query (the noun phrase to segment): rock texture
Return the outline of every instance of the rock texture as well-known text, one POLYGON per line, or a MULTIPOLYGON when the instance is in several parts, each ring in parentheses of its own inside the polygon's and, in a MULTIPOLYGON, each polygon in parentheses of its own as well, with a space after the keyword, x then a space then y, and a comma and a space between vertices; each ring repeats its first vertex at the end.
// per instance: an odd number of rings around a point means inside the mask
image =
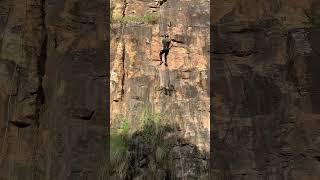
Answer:
POLYGON ((105 28, 103 25, 104 1, 89 1, 67 0, 63 1, 39 0, 2 0, 0 4, 0 141, 0 180, 59 179, 97 179, 102 178, 105 158, 108 154, 106 143, 107 132, 104 126, 106 114, 106 74, 103 47, 103 34, 105 28))
MULTIPOLYGON (((209 34, 209 0, 203 0, 192 1, 188 0, 169 0, 165 1, 145 0, 111 0, 112 14, 114 19, 124 18, 124 21, 113 21, 111 31, 111 77, 110 81, 111 91, 111 128, 119 126, 120 117, 127 119, 133 131, 137 130, 140 124, 139 120, 144 110, 148 109, 153 113, 159 113, 171 121, 172 126, 177 125, 175 129, 176 136, 180 136, 186 140, 190 145, 190 147, 175 147, 180 151, 188 153, 188 149, 195 145, 203 152, 209 152, 209 132, 210 128, 209 113, 209 51, 210 47, 209 34), (162 47, 161 41, 164 33, 168 33, 173 40, 173 47, 170 51, 168 57, 168 67, 160 66, 159 53, 162 47), (146 20, 139 21, 139 17, 143 17, 147 15, 152 16, 159 15, 155 22, 146 20)), ((177 171, 177 178, 186 177, 193 178, 186 175, 179 176, 177 171)), ((201 161, 206 161, 207 156, 201 161)), ((196 158, 192 158, 196 162, 196 158)), ((194 171, 191 167, 190 171, 194 171)))
POLYGON ((212 27, 213 51, 211 55, 213 59, 211 67, 213 91, 212 123, 211 172, 211 179, 222 180, 238 179, 255 180, 265 179, 282 180, 314 180, 319 179, 320 173, 319 151, 320 147, 319 105, 319 39, 320 35, 319 14, 320 5, 318 1, 306 0, 272 0, 268 1, 258 0, 217 0, 211 4, 212 12, 212 27))
POLYGON ((208 1, 199 1, 195 2, 185 1, 165 1, 162 5, 152 6, 154 1, 128 1, 112 1, 114 8, 113 13, 114 17, 118 14, 128 16, 142 16, 148 12, 159 12, 161 7, 161 16, 157 23, 153 24, 132 22, 122 23, 113 23, 111 45, 111 101, 111 121, 113 122, 117 115, 121 114, 128 118, 133 125, 140 122, 135 122, 141 114, 144 107, 148 106, 155 112, 163 113, 179 124, 184 131, 183 133, 196 143, 208 150, 209 126, 209 91, 208 87, 209 49, 209 5, 208 1), (168 56, 168 68, 159 65, 159 53, 162 46, 161 42, 162 36, 167 31, 174 41, 174 46, 171 50, 168 56), (124 14, 118 13, 120 8, 124 14), (193 19, 201 19, 197 22, 193 19))

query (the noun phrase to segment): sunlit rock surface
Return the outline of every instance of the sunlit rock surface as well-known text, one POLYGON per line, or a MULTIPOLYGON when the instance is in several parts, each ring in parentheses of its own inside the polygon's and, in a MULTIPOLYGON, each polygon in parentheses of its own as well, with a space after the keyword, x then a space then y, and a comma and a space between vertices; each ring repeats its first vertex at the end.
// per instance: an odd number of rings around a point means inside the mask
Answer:
POLYGON ((179 167, 174 173, 176 178, 188 178, 192 179, 208 173, 208 158, 210 142, 209 81, 209 59, 210 43, 209 30, 210 26, 209 7, 209 1, 199 0, 194 1, 178 0, 157 1, 153 0, 111 0, 112 14, 114 19, 124 18, 124 21, 113 21, 111 33, 111 93, 110 97, 111 103, 111 127, 118 127, 123 119, 128 120, 132 131, 138 130, 142 113, 147 109, 168 119, 175 129, 174 134, 185 140, 185 147, 178 145, 172 150, 172 154, 182 151, 182 158, 174 163, 181 167, 181 161, 186 168, 185 172, 181 172, 179 167), (168 67, 160 64, 159 52, 162 48, 161 40, 166 32, 174 42, 168 56, 168 67), (160 15, 154 22, 142 17, 160 15), (196 147, 205 156, 196 155, 191 151, 196 147))

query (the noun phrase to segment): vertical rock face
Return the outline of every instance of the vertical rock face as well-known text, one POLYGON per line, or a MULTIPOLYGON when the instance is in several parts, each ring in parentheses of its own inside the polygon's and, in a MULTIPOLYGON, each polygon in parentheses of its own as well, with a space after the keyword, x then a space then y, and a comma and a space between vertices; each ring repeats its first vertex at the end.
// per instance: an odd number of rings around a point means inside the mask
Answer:
MULTIPOLYGON (((190 1, 184 0, 169 0, 165 1, 145 0, 111 0, 113 20, 111 34, 111 79, 110 83, 111 89, 111 127, 118 127, 122 118, 128 120, 132 131, 138 130, 142 114, 147 109, 153 113, 157 113, 170 121, 171 125, 175 127, 175 136, 182 136, 186 141, 186 147, 175 147, 172 151, 182 151, 188 159, 188 151, 192 151, 194 145, 203 152, 209 152, 209 107, 209 51, 210 47, 209 34, 209 1, 205 0, 190 1), (162 47, 162 37, 167 32, 174 43, 168 55, 168 67, 160 64, 159 54, 162 47)), ((199 157, 192 157, 189 162, 197 162, 199 157)), ((192 180, 195 176, 181 175, 192 180)), ((189 172, 197 172, 192 169, 190 166, 189 172)))
POLYGON ((104 32, 103 21, 104 10, 102 1, 88 1, 68 0, 64 1, 26 0, 5 0, 0 2, 0 129, 0 141, 1 145, 0 164, 0 179, 44 179, 100 179, 103 174, 104 159, 107 155, 106 138, 107 133, 104 128, 106 107, 106 94, 105 81, 106 77, 105 62, 103 62, 103 37, 99 37, 104 32))
POLYGON ((135 21, 117 22, 113 23, 111 44, 112 48, 111 55, 111 100, 113 100, 111 106, 112 122, 116 122, 116 116, 122 114, 129 119, 133 125, 140 123, 138 121, 144 107, 147 106, 154 112, 162 113, 168 116, 173 122, 178 123, 186 137, 190 138, 190 140, 208 150, 209 126, 209 91, 208 87, 209 29, 209 1, 164 1, 157 4, 156 1, 128 1, 112 1, 114 7, 113 14, 114 17, 119 16, 126 18, 143 16, 148 13, 161 14, 156 23, 135 21), (170 51, 168 57, 168 67, 158 65, 160 62, 159 53, 162 47, 161 41, 164 33, 168 33, 173 40, 174 45, 170 51))
POLYGON ((315 1, 297 1, 293 0, 275 1, 237 0, 226 1, 218 0, 212 5, 213 13, 213 51, 211 55, 214 59, 211 66, 213 70, 213 86, 214 94, 212 115, 214 119, 213 126, 212 160, 211 179, 241 179, 252 180, 263 179, 286 180, 314 180, 319 178, 320 174, 319 151, 320 147, 319 130, 319 70, 320 66, 319 61, 319 2, 315 1))
POLYGON ((155 1, 128 1, 112 1, 114 7, 113 16, 122 16, 126 17, 143 16, 148 13, 158 14, 160 10, 162 15, 158 18, 156 23, 132 21, 128 20, 126 23, 116 22, 113 23, 111 44, 112 48, 111 55, 111 100, 113 100, 111 106, 112 122, 115 122, 117 115, 122 114, 129 119, 133 125, 138 124, 139 118, 145 106, 149 107, 153 112, 158 112, 168 116, 174 122, 179 124, 184 134, 197 144, 208 150, 209 126, 209 91, 208 87, 209 49, 209 1, 166 1, 158 3, 155 1), (159 53, 162 47, 161 41, 164 33, 168 33, 173 40, 174 45, 171 49, 168 56, 168 67, 160 66, 160 62, 159 53))

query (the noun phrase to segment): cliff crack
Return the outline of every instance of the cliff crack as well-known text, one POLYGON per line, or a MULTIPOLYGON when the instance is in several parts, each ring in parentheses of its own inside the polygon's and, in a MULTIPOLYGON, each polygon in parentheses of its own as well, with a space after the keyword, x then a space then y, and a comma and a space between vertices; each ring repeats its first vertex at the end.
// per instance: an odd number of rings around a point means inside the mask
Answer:
POLYGON ((45 12, 46 6, 46 0, 41 0, 41 14, 42 20, 41 24, 42 28, 42 36, 43 38, 41 46, 41 53, 37 63, 38 75, 39 82, 38 87, 36 101, 36 113, 37 119, 36 123, 38 127, 39 125, 39 120, 41 108, 44 103, 44 92, 42 84, 43 80, 43 77, 45 73, 45 66, 47 58, 47 52, 48 46, 47 48, 48 39, 48 35, 46 21, 46 10, 45 12))
MULTIPOLYGON (((125 51, 126 53, 125 39, 123 38, 124 30, 126 25, 125 22, 122 22, 122 30, 121 35, 122 51, 121 57, 122 65, 122 72, 121 89, 121 95, 120 99, 122 100, 124 93, 125 76, 125 51)), ((123 8, 122 14, 123 18, 126 16, 127 2, 126 0, 123 0, 124 7, 123 8)))

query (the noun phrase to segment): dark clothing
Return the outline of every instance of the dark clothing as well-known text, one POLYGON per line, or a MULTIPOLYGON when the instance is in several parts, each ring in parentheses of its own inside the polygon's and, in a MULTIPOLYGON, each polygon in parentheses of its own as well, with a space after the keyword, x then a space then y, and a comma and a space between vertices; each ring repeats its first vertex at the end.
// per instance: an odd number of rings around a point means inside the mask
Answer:
POLYGON ((163 53, 165 53, 165 65, 167 65, 167 58, 168 52, 169 54, 171 40, 169 38, 165 38, 162 40, 163 48, 160 52, 160 62, 161 60, 160 66, 163 62, 162 57, 163 53))
POLYGON ((163 63, 162 56, 164 52, 165 54, 165 61, 164 61, 166 65, 167 61, 167 56, 169 52, 169 49, 164 49, 160 51, 160 56, 161 64, 163 63))
POLYGON ((169 50, 170 45, 171 41, 169 38, 165 38, 162 40, 163 48, 164 49, 169 50))

